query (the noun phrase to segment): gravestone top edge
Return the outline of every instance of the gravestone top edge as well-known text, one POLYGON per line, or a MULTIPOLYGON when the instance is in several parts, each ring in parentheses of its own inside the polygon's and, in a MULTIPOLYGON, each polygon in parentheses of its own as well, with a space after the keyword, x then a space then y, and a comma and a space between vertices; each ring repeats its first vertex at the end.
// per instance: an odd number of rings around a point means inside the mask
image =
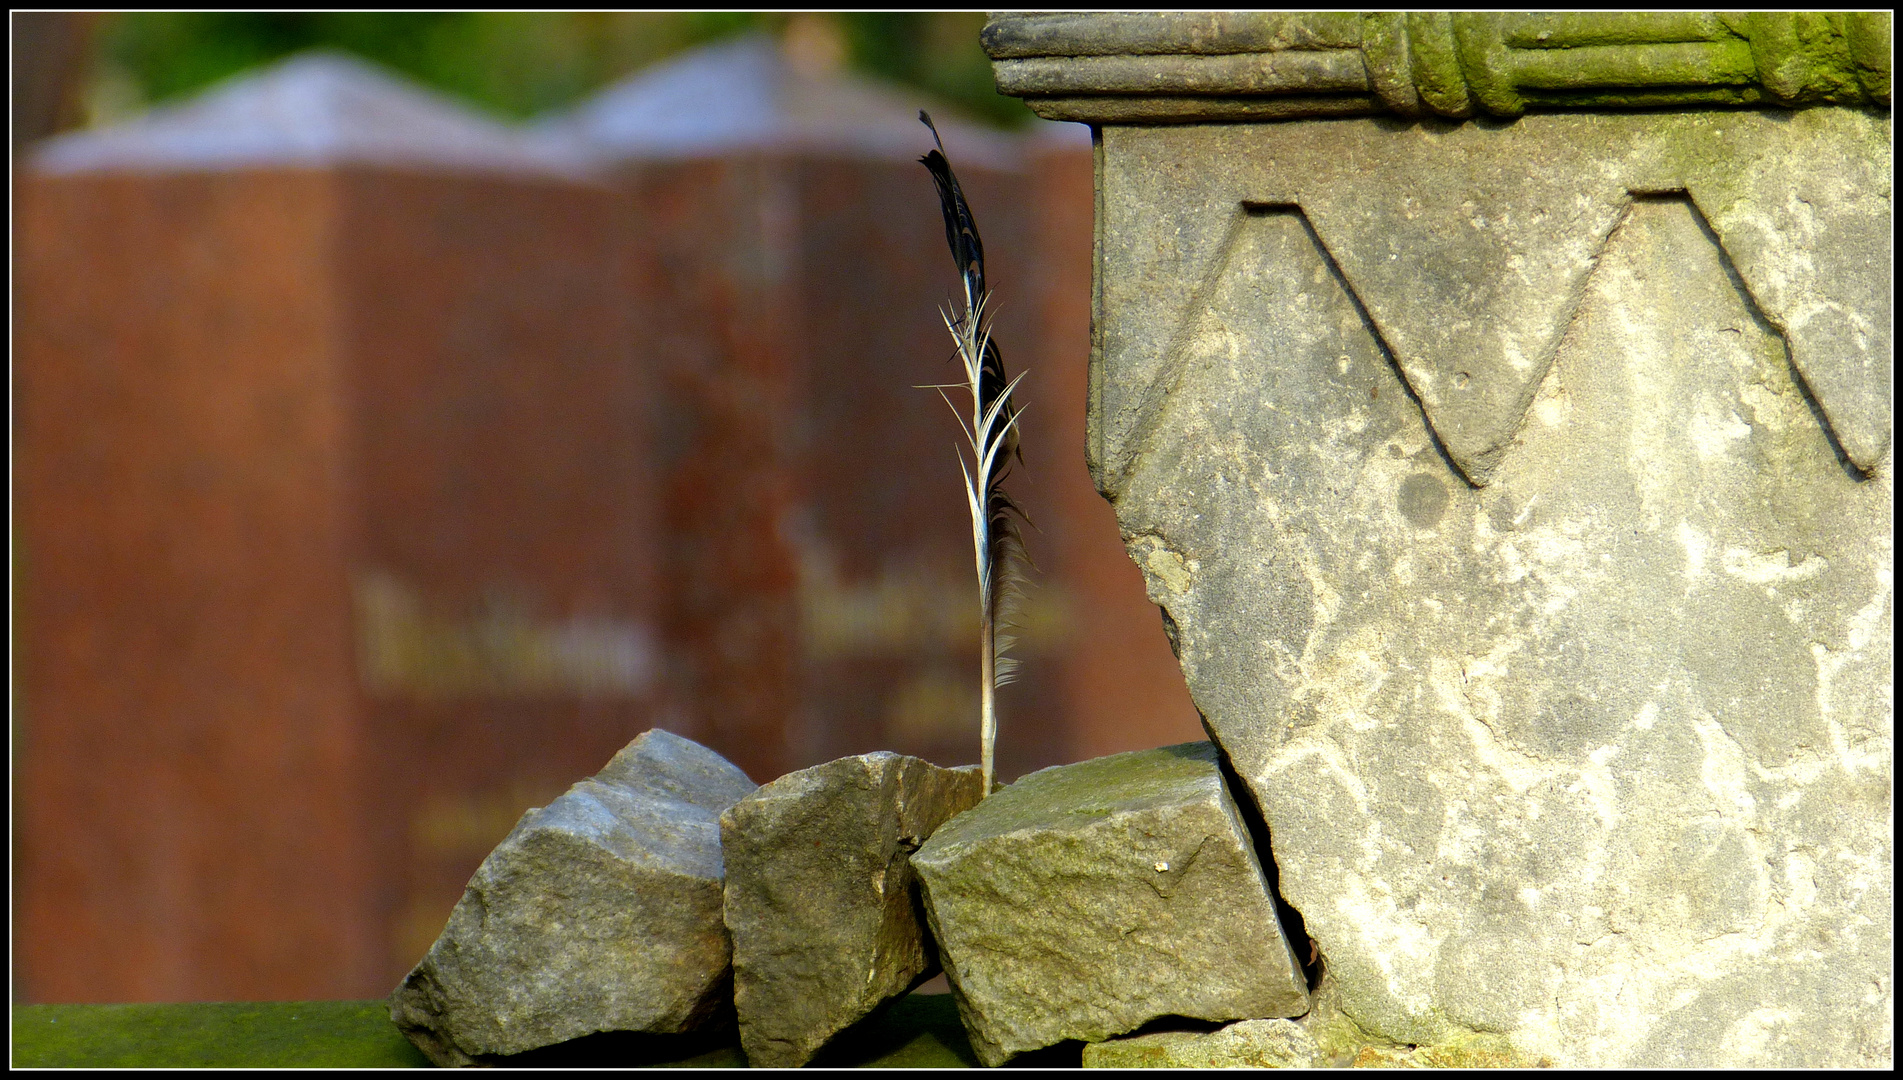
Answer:
POLYGON ((815 70, 793 60, 769 34, 751 33, 686 50, 649 66, 534 124, 535 132, 572 143, 603 163, 704 158, 756 151, 912 163, 931 141, 917 118, 921 106, 928 106, 955 159, 978 167, 1020 172, 1026 136, 989 128, 916 91, 847 71, 815 70))
POLYGON ((368 60, 332 49, 311 49, 225 79, 188 98, 161 104, 119 123, 57 135, 34 147, 25 163, 31 172, 51 176, 127 173, 206 173, 291 168, 370 168, 491 174, 568 183, 594 183, 603 179, 596 164, 581 149, 548 134, 511 125, 368 60))
POLYGON ((1890 109, 1891 15, 1887 12, 1533 12, 1529 13, 1181 12, 1045 13, 994 13, 980 35, 1002 94, 1017 96, 1047 119, 1099 123, 1233 122, 1376 114, 1449 119, 1512 118, 1534 110, 1845 106, 1890 109))

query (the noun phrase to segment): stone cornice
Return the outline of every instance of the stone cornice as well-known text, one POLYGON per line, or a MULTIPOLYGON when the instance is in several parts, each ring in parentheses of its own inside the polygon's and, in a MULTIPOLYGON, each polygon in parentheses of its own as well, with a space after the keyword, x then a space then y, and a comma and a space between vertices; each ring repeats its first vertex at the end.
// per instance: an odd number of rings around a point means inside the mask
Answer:
POLYGON ((1528 110, 1842 105, 1890 108, 1891 13, 1750 12, 1506 13, 1203 12, 1199 13, 996 13, 981 34, 1002 94, 1023 97, 1034 111, 1049 119, 1103 123, 1207 122, 1389 113, 1407 117, 1516 117, 1528 110))

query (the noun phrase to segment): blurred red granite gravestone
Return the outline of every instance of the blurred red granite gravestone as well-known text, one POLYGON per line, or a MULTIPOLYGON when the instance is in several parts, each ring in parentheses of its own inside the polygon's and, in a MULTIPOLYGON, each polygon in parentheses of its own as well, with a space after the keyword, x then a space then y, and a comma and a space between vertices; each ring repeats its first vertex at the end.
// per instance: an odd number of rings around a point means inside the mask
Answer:
POLYGON ((521 812, 590 773, 656 718, 652 492, 643 447, 647 388, 628 351, 613 199, 558 154, 356 62, 322 55, 298 58, 137 122, 48 142, 25 170, 17 222, 16 457, 19 604, 14 921, 16 1002, 352 998, 384 995, 436 935, 474 866, 521 812))
POLYGON ((1038 261, 1033 293, 1038 315, 1035 363, 1043 377, 1045 441, 1051 461, 1044 472, 1045 540, 1069 602, 1070 633, 1056 664, 1067 721, 1071 761, 1198 740, 1206 738, 1177 662, 1170 652, 1158 609, 1147 599, 1141 574, 1121 544, 1114 511, 1093 486, 1084 458, 1092 311, 1094 160, 1090 139, 1082 125, 1045 124, 1029 153, 1034 215, 1029 236, 1038 261))

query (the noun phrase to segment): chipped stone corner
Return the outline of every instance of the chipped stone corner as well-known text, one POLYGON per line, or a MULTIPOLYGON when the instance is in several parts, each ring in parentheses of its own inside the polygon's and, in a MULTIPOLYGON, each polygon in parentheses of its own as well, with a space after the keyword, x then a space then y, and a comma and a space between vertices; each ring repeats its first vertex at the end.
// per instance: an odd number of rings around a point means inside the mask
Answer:
POLYGON ((1147 596, 1152 603, 1167 610, 1171 605, 1189 595, 1194 586, 1200 566, 1199 560, 1185 554, 1158 533, 1140 533, 1127 540, 1126 549, 1144 575, 1147 596))

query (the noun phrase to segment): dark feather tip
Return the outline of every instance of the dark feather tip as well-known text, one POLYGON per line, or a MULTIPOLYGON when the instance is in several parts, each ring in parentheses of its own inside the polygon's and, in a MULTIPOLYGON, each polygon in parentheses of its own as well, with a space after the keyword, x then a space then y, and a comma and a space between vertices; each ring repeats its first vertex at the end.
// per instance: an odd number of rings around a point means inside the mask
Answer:
POLYGON ((940 197, 948 244, 960 274, 967 279, 973 297, 982 296, 985 290, 983 246, 968 202, 943 150, 942 140, 927 114, 921 109, 920 118, 932 130, 937 147, 919 159, 931 174, 940 197))

